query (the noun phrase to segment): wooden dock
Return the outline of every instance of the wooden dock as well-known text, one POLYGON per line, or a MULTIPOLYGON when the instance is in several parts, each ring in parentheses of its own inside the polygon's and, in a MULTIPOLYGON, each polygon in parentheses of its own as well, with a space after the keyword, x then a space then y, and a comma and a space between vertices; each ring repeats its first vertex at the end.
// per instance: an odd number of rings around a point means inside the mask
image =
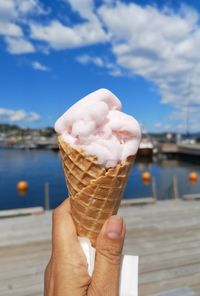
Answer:
POLYGON ((181 153, 187 155, 200 156, 200 145, 198 144, 178 144, 178 149, 179 153, 181 153))
POLYGON ((183 195, 183 199, 186 201, 200 200, 200 193, 196 193, 198 194, 187 194, 183 195))
MULTIPOLYGON (((127 235, 124 249, 124 253, 140 255, 139 282, 139 296, 200 296, 200 201, 195 201, 187 202, 179 200, 171 201, 159 201, 155 204, 150 204, 142 206, 122 207, 119 213, 124 216, 127 224, 127 235)), ((20 217, 5 219, 0 219, 0 295, 5 296, 43 296, 43 272, 49 258, 50 252, 51 218, 51 212, 46 212, 43 214, 35 216, 20 217)))
POLYGON ((169 143, 165 142, 167 143, 160 143, 158 146, 158 151, 162 153, 171 154, 179 154, 191 156, 196 156, 196 157, 200 156, 200 144, 196 144, 178 143, 179 144, 173 143, 169 143))
POLYGON ((143 205, 153 204, 157 202, 156 198, 152 197, 146 197, 144 198, 139 198, 123 199, 121 202, 121 207, 125 207, 143 205))
POLYGON ((34 215, 38 215, 43 213, 44 212, 44 208, 42 207, 31 207, 27 208, 23 208, 7 210, 1 210, 0 213, 0 218, 5 218, 21 216, 34 215))

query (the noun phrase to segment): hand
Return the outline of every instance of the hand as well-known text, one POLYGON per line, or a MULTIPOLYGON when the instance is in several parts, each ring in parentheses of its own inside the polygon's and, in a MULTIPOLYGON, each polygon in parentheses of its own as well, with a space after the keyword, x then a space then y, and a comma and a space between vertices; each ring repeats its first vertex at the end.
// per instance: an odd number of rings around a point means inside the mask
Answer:
POLYGON ((125 225, 122 218, 117 216, 111 216, 104 224, 96 242, 96 254, 94 271, 91 279, 89 275, 88 276, 86 258, 80 246, 76 232, 75 226, 73 222, 70 210, 70 203, 69 199, 61 204, 58 208, 56 208, 53 214, 52 239, 52 254, 45 272, 44 295, 47 296, 101 296, 117 296, 119 293, 119 279, 121 256, 125 234, 125 225))

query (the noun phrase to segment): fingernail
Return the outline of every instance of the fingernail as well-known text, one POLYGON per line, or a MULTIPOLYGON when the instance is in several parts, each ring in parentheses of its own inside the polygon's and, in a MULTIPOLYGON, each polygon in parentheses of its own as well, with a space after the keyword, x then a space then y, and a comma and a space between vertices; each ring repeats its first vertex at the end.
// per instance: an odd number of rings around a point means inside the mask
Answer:
POLYGON ((106 233, 109 238, 114 239, 119 239, 121 236, 123 228, 123 218, 119 216, 111 216, 108 220, 106 224, 106 233))

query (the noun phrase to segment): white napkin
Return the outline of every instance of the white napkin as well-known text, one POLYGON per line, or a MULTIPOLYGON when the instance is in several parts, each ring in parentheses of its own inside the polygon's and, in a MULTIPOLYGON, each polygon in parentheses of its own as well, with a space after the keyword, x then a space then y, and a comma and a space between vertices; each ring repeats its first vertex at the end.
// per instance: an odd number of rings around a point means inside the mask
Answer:
MULTIPOLYGON (((120 290, 119 295, 122 296, 138 296, 138 263, 139 259, 138 256, 127 255, 123 255, 122 260, 120 276, 120 290)), ((96 250, 92 247, 90 242, 87 238, 79 237, 80 244, 84 252, 87 259, 88 267, 88 272, 90 276, 92 275, 94 268, 95 258, 95 254, 96 250)))

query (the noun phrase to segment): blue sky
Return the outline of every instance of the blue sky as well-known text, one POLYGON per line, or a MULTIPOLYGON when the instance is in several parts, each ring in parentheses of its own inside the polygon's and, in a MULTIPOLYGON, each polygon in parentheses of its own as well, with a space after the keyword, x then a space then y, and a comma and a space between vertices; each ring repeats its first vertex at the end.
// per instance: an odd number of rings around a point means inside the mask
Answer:
POLYGON ((124 111, 136 117, 147 131, 186 131, 186 118, 189 118, 191 132, 200 130, 200 85, 199 81, 200 67, 200 5, 199 1, 155 1, 69 0, 0 0, 0 121, 24 126, 37 127, 52 126, 57 118, 72 104, 78 99, 95 90, 102 87, 107 88, 116 94, 122 102, 124 111))

